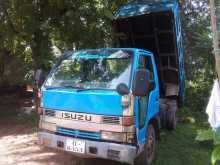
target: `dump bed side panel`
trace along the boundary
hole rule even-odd
[[[122,47],[126,47],[139,48],[152,51],[154,54],[158,69],[158,72],[160,80],[161,96],[164,97],[177,97],[175,96],[183,97],[184,81],[183,56],[182,41],[181,28],[178,8],[178,4],[176,2],[168,7],[164,4],[160,5],[158,12],[155,7],[151,3],[151,8],[153,9],[153,13],[148,7],[148,12],[142,13],[136,11],[143,10],[143,6],[139,6],[139,10],[137,4],[134,4],[137,15],[135,15],[133,11],[132,15],[128,13],[132,11],[127,8],[125,14],[118,12],[118,16],[113,23],[115,32],[115,36],[117,39],[117,46]],[[128,17],[125,16],[127,13]],[[164,5],[164,7],[161,6]]]

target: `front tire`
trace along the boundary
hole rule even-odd
[[[144,148],[144,150],[135,161],[135,165],[151,165],[155,157],[156,147],[156,132],[154,127],[151,123],[148,127],[147,137],[146,140]]]

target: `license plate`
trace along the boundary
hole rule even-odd
[[[78,153],[84,154],[85,152],[85,141],[72,139],[67,139],[66,142],[66,150],[69,151],[73,152]]]

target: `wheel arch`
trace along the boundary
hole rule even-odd
[[[151,124],[153,125],[156,133],[156,139],[159,140],[160,138],[160,121],[159,116],[156,115],[155,117],[154,115],[153,119],[152,117],[148,123],[148,125]]]

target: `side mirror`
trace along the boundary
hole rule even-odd
[[[149,85],[150,87],[149,80],[149,70],[145,69],[139,69],[138,71],[137,69],[135,76],[132,88],[132,92],[134,96],[147,96],[147,95],[149,91]]]
[[[130,93],[129,89],[127,85],[123,83],[120,83],[117,87],[116,89],[119,94],[123,96],[124,95],[126,95]]]
[[[34,75],[34,79],[35,83],[38,87],[42,85],[44,80],[43,72],[42,69],[38,69],[38,71],[37,69]]]

